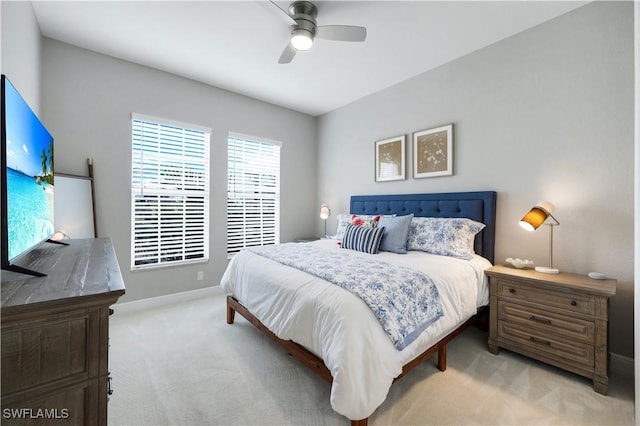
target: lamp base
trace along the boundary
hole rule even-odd
[[[559,273],[559,269],[542,266],[536,266],[535,269],[535,271],[548,274],[557,274]]]

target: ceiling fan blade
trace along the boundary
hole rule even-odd
[[[326,25],[317,27],[315,37],[325,39],[342,41],[361,42],[365,40],[367,31],[365,27],[341,25]]]
[[[271,0],[270,1],[270,3],[277,7],[277,8],[283,12],[292,23],[297,25],[297,23],[289,13],[280,7],[275,1]]]
[[[297,50],[290,44],[292,43],[288,43],[281,55],[278,62],[280,64],[285,64],[290,63],[296,54]]]

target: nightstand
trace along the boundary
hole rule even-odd
[[[296,242],[301,243],[308,242],[312,242],[324,239],[324,237],[311,237],[309,238],[300,238],[293,241]]]
[[[506,266],[495,266],[485,271],[490,280],[490,334],[488,344],[490,353],[497,354],[501,347],[592,379],[594,391],[606,395],[608,387],[607,365],[608,361],[608,300],[616,292],[616,280],[611,279],[599,280],[592,279],[585,275],[562,273],[556,275],[540,273],[530,269],[518,269]]]

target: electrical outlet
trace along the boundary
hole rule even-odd
[[[202,281],[203,279],[203,271],[198,271],[197,274],[197,279],[198,281]]]

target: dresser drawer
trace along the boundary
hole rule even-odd
[[[516,323],[528,327],[536,328],[544,333],[553,333],[564,336],[571,339],[582,341],[586,343],[593,344],[594,340],[595,327],[595,323],[591,321],[575,318],[561,314],[518,304],[507,301],[498,301],[498,316],[500,320]]]
[[[98,335],[97,313],[81,311],[63,315],[45,317],[33,321],[14,323],[2,326],[1,353],[2,378],[1,382],[3,397],[11,393],[49,384],[56,381],[84,380],[91,375],[99,374],[96,363],[91,363],[89,357],[99,345]]]
[[[549,358],[560,361],[578,364],[589,368],[593,368],[594,362],[594,345],[568,340],[560,336],[548,333],[522,325],[503,321],[498,321],[498,335],[500,339],[508,340],[525,349],[530,353],[538,353]]]
[[[540,304],[546,307],[553,307],[562,309],[570,312],[591,315],[595,315],[595,301],[593,297],[587,294],[566,292],[549,290],[518,283],[507,280],[499,279],[497,282],[499,298],[507,300],[521,301]]]

